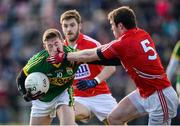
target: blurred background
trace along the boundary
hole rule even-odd
[[[30,103],[24,102],[21,96],[19,95],[15,81],[17,74],[31,56],[42,49],[42,33],[48,28],[52,27],[61,30],[59,22],[60,14],[69,9],[77,9],[81,14],[83,22],[83,33],[84,33],[98,40],[103,44],[107,43],[114,39],[113,35],[110,28],[110,25],[107,19],[107,14],[113,9],[123,5],[128,5],[135,11],[138,21],[138,26],[144,29],[150,33],[156,45],[156,48],[162,60],[163,66],[166,68],[170,58],[173,49],[176,43],[180,38],[180,0],[0,0],[0,72],[0,124],[3,125],[17,124],[18,125],[27,125],[29,121]],[[108,81],[113,95],[118,102],[126,95],[134,89],[134,85],[133,83],[122,68],[123,67],[118,67],[116,72]],[[133,125],[147,124],[147,117],[135,120],[129,123]],[[100,122],[94,117],[88,124],[100,124]],[[172,124],[180,124],[180,117],[177,116],[172,122]],[[53,124],[58,124],[58,121],[54,120]],[[171,81],[175,85],[175,79]]]

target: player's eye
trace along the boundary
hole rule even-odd
[[[52,48],[53,47],[50,43],[48,46],[48,48]]]
[[[69,26],[67,25],[63,25],[64,28],[67,28]]]
[[[74,27],[76,25],[73,23],[69,26]]]

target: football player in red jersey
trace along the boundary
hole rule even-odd
[[[137,118],[145,114],[149,115],[148,125],[171,125],[171,119],[176,116],[177,113],[178,99],[177,95],[166,75],[165,71],[161,63],[160,58],[155,49],[154,43],[149,34],[143,30],[137,27],[135,14],[133,10],[126,6],[124,6],[113,10],[109,13],[108,18],[110,22],[112,30],[116,40],[110,43],[97,48],[84,50],[82,51],[65,54],[63,52],[49,58],[49,62],[61,62],[65,60],[72,61],[88,62],[96,60],[119,59],[122,65],[135,83],[137,89],[135,90],[120,101],[118,104],[108,116],[108,120],[109,124],[113,125],[120,124],[124,124],[130,120]]]
[[[106,81],[115,71],[116,70],[115,66],[105,66],[86,64],[81,64],[78,70],[75,75],[75,80],[73,84],[74,86],[75,104],[75,108],[76,120],[87,121],[92,116],[91,113],[95,115],[100,121],[106,122],[106,117],[117,104],[116,100],[112,97],[110,90]],[[71,46],[73,48],[79,50],[89,49],[97,47],[101,45],[99,42],[92,38],[80,32],[82,23],[81,22],[81,17],[78,11],[74,10],[68,10],[62,14],[60,18],[60,22],[65,38],[65,45]],[[83,85],[86,87],[80,88],[82,87],[78,85]]]

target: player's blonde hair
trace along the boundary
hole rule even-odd
[[[121,23],[123,24],[125,28],[129,29],[133,28],[137,26],[136,21],[136,16],[133,10],[127,6],[124,6],[120,7],[111,11],[108,15],[108,19],[109,21],[113,21],[114,22],[116,26],[120,23]]]
[[[77,21],[78,24],[81,23],[81,17],[78,11],[76,10],[69,10],[65,12],[60,16],[60,23],[64,22],[63,21],[63,20],[67,20],[73,18]]]
[[[63,38],[59,30],[53,28],[49,28],[51,29],[48,29],[44,32],[42,40],[43,42],[44,43],[50,39],[58,37],[59,39],[63,40]]]

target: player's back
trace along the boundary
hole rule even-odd
[[[123,65],[131,77],[135,82],[137,87],[139,88],[140,92],[143,97],[146,97],[153,93],[154,91],[158,89],[162,89],[169,86],[171,84],[168,80],[163,67],[161,63],[160,58],[155,49],[155,46],[153,41],[148,33],[140,29],[136,28],[131,30],[130,30],[123,35],[120,39],[118,44],[120,44],[116,46],[120,48],[117,50]]]

